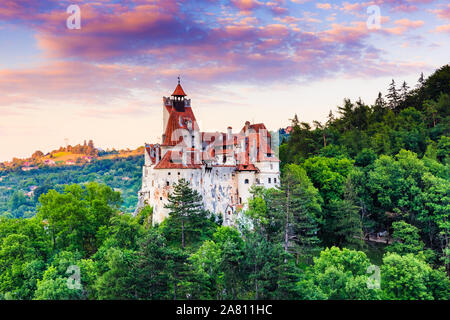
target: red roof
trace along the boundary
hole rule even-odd
[[[272,139],[270,134],[263,123],[255,124],[250,124],[248,121],[241,131],[241,135],[247,132],[247,136],[244,138],[248,138],[249,144],[247,144],[247,154],[245,160],[242,159],[240,160],[247,163],[250,150],[250,144],[257,149],[257,160],[255,161],[262,162],[262,161],[269,162],[280,162],[280,160],[275,157],[270,145],[269,141]],[[271,157],[265,155],[271,154]]]
[[[195,131],[200,131],[196,120],[191,108],[187,108],[182,112],[177,111],[174,107],[167,107],[170,115],[168,121],[166,128],[165,134],[165,138],[162,145],[165,146],[174,146],[183,141],[183,137],[177,135],[177,129],[184,129],[188,130],[192,129]],[[192,125],[191,129],[188,126],[188,121],[190,121]]]
[[[236,166],[236,170],[239,171],[260,171],[251,163],[247,163],[249,164],[240,164]]]
[[[179,84],[178,84],[175,90],[172,95],[173,96],[187,96],[187,95],[184,91],[181,85]]]
[[[148,145],[146,143],[145,148],[145,149],[152,163],[155,164],[157,160],[161,157],[161,150],[159,146],[160,145],[156,145],[152,144]]]
[[[191,156],[191,164],[188,164],[184,165],[181,161],[181,153],[168,150],[166,153],[159,163],[156,165],[154,169],[201,169],[201,165],[199,164],[194,164],[193,153]]]

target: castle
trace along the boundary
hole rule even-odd
[[[178,84],[171,97],[163,97],[163,127],[162,144],[145,144],[145,163],[143,169],[142,187],[138,194],[139,200],[136,212],[146,205],[153,207],[153,223],[160,223],[168,216],[169,212],[164,206],[175,183],[182,178],[190,182],[190,186],[202,195],[204,208],[209,211],[222,216],[224,225],[232,225],[237,214],[241,209],[245,208],[250,197],[250,188],[254,185],[270,188],[279,186],[279,161],[273,152],[272,138],[264,124],[252,124],[247,121],[239,133],[233,133],[230,126],[226,133],[218,132],[201,132],[192,109],[191,104],[178,79]]]

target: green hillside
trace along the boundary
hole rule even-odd
[[[4,216],[14,218],[25,218],[33,216],[36,212],[39,196],[51,189],[62,191],[67,184],[84,184],[90,182],[97,182],[106,184],[115,190],[121,193],[123,201],[121,208],[126,212],[133,212],[137,203],[137,193],[140,187],[141,182],[142,168],[144,161],[143,155],[123,157],[125,158],[104,159],[100,159],[77,166],[42,167],[37,170],[23,171],[19,168],[11,171],[0,171],[0,216]]]

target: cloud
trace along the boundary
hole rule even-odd
[[[230,0],[231,5],[232,5],[240,10],[242,14],[250,14],[252,10],[261,7],[262,3],[256,0]]]
[[[450,24],[445,25],[437,26],[435,29],[436,32],[441,33],[450,33]]]
[[[440,19],[446,20],[450,20],[450,4],[447,4],[447,6],[441,9],[430,9],[429,11],[433,13]]]
[[[199,0],[194,2],[185,0],[139,0],[123,2],[99,1],[95,2],[81,1],[80,5],[82,12],[82,30],[68,30],[65,26],[66,13],[63,6],[68,2],[46,1],[47,6],[39,6],[33,1],[23,0],[14,7],[12,0],[7,2],[9,9],[0,12],[11,21],[16,17],[21,6],[35,10],[33,15],[20,15],[36,33],[37,44],[50,63],[32,68],[17,70],[0,70],[0,105],[26,104],[25,98],[30,96],[40,100],[53,99],[70,99],[81,104],[102,103],[107,96],[116,99],[132,96],[132,90],[144,90],[158,81],[171,86],[173,79],[181,73],[188,75],[190,81],[205,87],[214,84],[239,82],[266,83],[299,79],[316,80],[354,73],[357,69],[359,74],[375,74],[390,73],[392,68],[398,71],[405,70],[399,63],[389,61],[383,57],[383,52],[369,43],[372,35],[398,35],[423,25],[423,21],[404,18],[395,21],[393,28],[384,28],[377,32],[368,29],[365,22],[357,20],[346,23],[334,21],[331,25],[315,13],[304,11],[302,16],[276,14],[275,8],[286,8],[288,0],[256,1],[231,1],[214,11],[209,6],[218,4],[213,0]],[[340,6],[345,10],[357,10],[358,6],[345,2]],[[17,97],[8,96],[8,92],[20,92]],[[236,15],[236,10],[244,10],[246,14]],[[321,3],[322,8],[332,7],[327,3]],[[388,22],[389,17],[383,17],[382,23]],[[390,5],[401,3],[393,0]],[[256,14],[260,9],[265,14]],[[274,15],[267,19],[267,13]]]
[[[320,9],[328,10],[332,8],[331,4],[327,3],[317,3],[316,6],[319,10]]]
[[[395,24],[406,28],[416,28],[420,27],[424,25],[424,21],[420,20],[413,21],[408,19],[402,19],[394,21]]]

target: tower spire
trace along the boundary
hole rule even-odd
[[[180,83],[181,83],[181,78],[182,77],[178,76],[178,84],[173,94],[172,95],[172,96],[179,97],[183,97],[187,96],[182,87]]]

